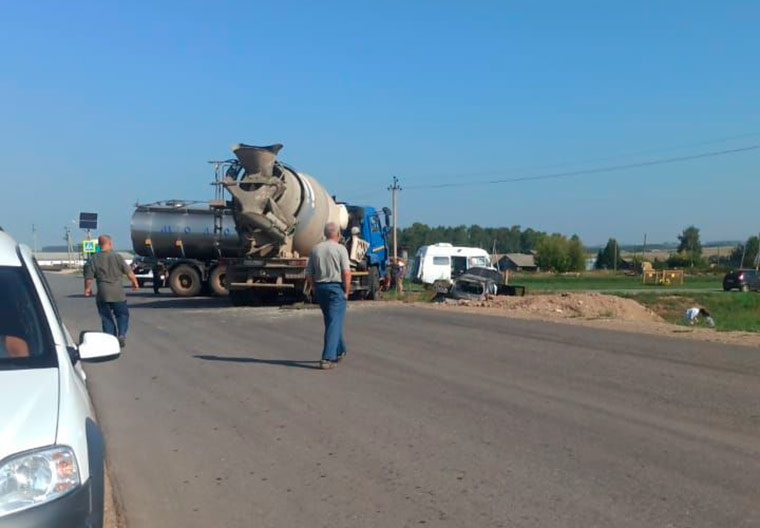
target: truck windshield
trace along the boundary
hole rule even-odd
[[[0,339],[0,370],[23,368],[46,367],[56,366],[54,350],[49,332],[43,326],[42,309],[30,278],[22,267],[0,267]]]

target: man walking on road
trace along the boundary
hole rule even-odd
[[[339,237],[339,227],[334,223],[327,223],[324,233],[327,240],[316,245],[311,251],[306,270],[306,276],[311,289],[315,294],[323,314],[325,328],[323,352],[320,364],[320,369],[332,369],[346,356],[346,349],[343,337],[343,324],[351,283],[351,276],[349,256],[345,247],[338,243]]]
[[[127,275],[135,292],[140,288],[136,277],[121,255],[113,251],[112,237],[102,234],[98,239],[100,247],[100,252],[92,255],[84,269],[84,295],[89,298],[92,294],[92,283],[94,279],[97,283],[97,304],[98,312],[101,318],[103,332],[117,336],[121,347],[125,347],[125,341],[128,328],[129,316],[125,293],[122,284],[122,275]]]

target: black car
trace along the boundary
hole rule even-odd
[[[723,280],[723,290],[728,291],[735,289],[746,292],[751,290],[756,291],[760,291],[760,274],[757,270],[751,269],[742,269],[738,270],[734,270],[726,274]]]

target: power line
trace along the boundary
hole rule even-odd
[[[610,161],[650,154],[670,152],[689,148],[702,147],[719,143],[760,136],[760,133],[747,133],[737,135],[666,147],[658,147],[606,156],[590,158],[579,160],[537,165],[538,166],[518,167],[511,169],[495,169],[471,172],[465,174],[461,173],[453,175],[439,174],[438,177],[454,178],[486,176],[502,174],[511,170],[518,171],[559,168],[584,164]]]
[[[704,158],[723,156],[760,149],[760,144],[745,147],[700,153],[691,155],[656,159],[633,163],[578,170],[531,176],[526,176],[488,180],[435,184],[411,185],[406,186],[406,190],[417,189],[429,189],[463,187],[467,187],[475,185],[484,185],[563,178],[575,176],[596,174],[651,166],[668,164]]]
[[[531,171],[539,169],[545,169],[565,167],[587,163],[599,162],[654,153],[662,153],[670,151],[709,145],[753,137],[757,137],[760,133],[753,132],[713,139],[665,147],[652,148],[613,155],[566,162],[543,164],[537,166],[509,169],[485,170],[465,173],[447,174],[437,174],[436,179],[445,178],[464,178],[490,176],[507,173],[512,170],[517,171]],[[379,188],[371,188],[365,185],[364,187],[343,191],[341,195],[358,198],[374,196]],[[460,182],[453,183],[449,185],[439,183],[435,184],[420,183],[407,188],[432,188],[449,186],[453,187],[469,185],[491,183],[487,182],[474,182],[465,184]],[[554,174],[542,176],[535,176],[534,179],[544,179]],[[513,181],[523,181],[529,177],[522,177]],[[589,169],[596,171],[608,170],[606,167],[602,169]],[[758,147],[753,145],[745,150],[751,150]],[[578,170],[569,172],[587,172]],[[701,153],[696,157],[704,157]],[[740,152],[746,149],[736,149]]]

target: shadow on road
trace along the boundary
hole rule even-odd
[[[274,365],[308,369],[319,369],[319,361],[304,361],[277,359],[265,359],[246,357],[233,356],[233,357],[210,355],[196,355],[193,357],[208,361],[215,361],[239,363],[248,363]]]
[[[225,307],[232,307],[231,303],[228,298],[212,297],[183,298],[177,297],[167,297],[163,298],[159,297],[136,295],[129,295],[128,300],[138,301],[129,303],[129,308],[134,309],[150,308],[167,309],[189,309],[202,308]],[[144,298],[152,298],[156,300],[144,302],[137,300]]]

